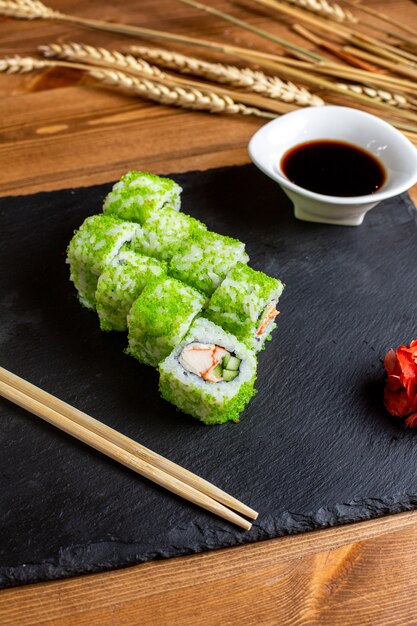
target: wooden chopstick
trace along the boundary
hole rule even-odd
[[[250,523],[225,507],[222,502],[239,510],[255,520],[257,513],[242,503],[213,485],[107,426],[0,367],[0,395],[22,407],[100,451],[160,485],[247,530],[251,527]]]
[[[124,450],[98,434],[77,423],[58,412],[4,382],[0,381],[0,395],[62,430],[143,476],[176,494],[247,530],[251,528],[251,523],[208,496],[183,482]]]
[[[160,469],[209,496],[230,508],[252,519],[257,519],[258,513],[251,508],[214,485],[177,464],[156,453],[137,442],[41,389],[5,369],[0,366],[0,380],[6,383],[79,424],[95,432],[123,449]]]

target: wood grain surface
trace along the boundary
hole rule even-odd
[[[141,624],[150,625],[180,624],[351,625],[417,625],[417,584],[414,573],[417,554],[417,513],[407,513],[378,520],[199,555],[153,562],[122,570],[0,591],[0,625],[58,624],[71,625]],[[255,118],[228,117],[186,112],[153,104],[91,85],[75,71],[52,70],[18,77],[0,75],[0,195],[11,195],[112,181],[131,168],[141,168],[163,173],[247,163],[247,141],[263,122]],[[74,15],[119,21],[274,51],[275,45],[172,0],[87,3],[79,0],[53,0],[52,7]],[[0,54],[33,53],[38,45],[55,41],[77,41],[120,48],[133,40],[51,22],[0,20]],[[212,5],[305,46],[305,42],[248,0],[237,1],[213,0]],[[371,0],[365,3],[413,26],[417,26],[417,5],[411,0]],[[411,193],[417,202],[416,188]]]

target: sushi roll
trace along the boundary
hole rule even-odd
[[[238,261],[245,263],[250,259],[245,251],[245,245],[238,240],[209,231],[197,234],[190,240],[181,245],[179,249],[170,261],[169,271],[172,276],[192,286],[210,297],[215,290]]]
[[[83,223],[78,231],[76,231],[67,249],[67,262],[70,266],[70,277],[76,288],[81,303],[88,308],[94,310],[96,305],[95,296],[99,276],[107,265],[115,262],[117,257],[123,246],[129,243],[134,247],[141,235],[141,227],[137,224],[122,221],[111,216],[101,214],[88,217]]]
[[[278,314],[276,307],[285,285],[279,280],[269,276],[242,263],[238,262],[213,294],[205,313],[207,318],[233,334],[250,349],[259,352],[270,335],[276,325],[274,320]]]
[[[149,281],[156,277],[166,274],[168,264],[140,254],[132,250],[122,250],[117,258],[117,263],[107,266],[98,279],[96,294],[96,304],[102,330],[111,331],[109,330],[122,331],[127,330],[127,316],[132,305]]]
[[[141,224],[148,218],[164,206],[170,206],[174,211],[179,211],[181,203],[180,196],[182,189],[176,182],[168,178],[163,178],[146,172],[132,171],[125,175],[113,186],[112,190],[104,200],[103,209],[104,214],[110,214],[124,220],[137,222]]]
[[[242,411],[255,393],[254,387],[257,363],[255,355],[233,336],[205,318],[198,318],[192,325],[185,338],[159,366],[160,378],[159,386],[162,397],[173,404],[179,409],[207,424],[219,424],[229,421],[237,422]]]
[[[169,207],[163,207],[158,211],[153,213],[143,224],[143,237],[141,240],[141,251],[145,254],[156,257],[161,260],[170,260],[183,242],[189,240],[200,232],[203,232],[207,230],[205,225],[199,221],[183,213],[178,212]]]
[[[127,353],[136,358],[142,363],[155,366],[170,353],[175,346],[179,343],[187,332],[195,316],[200,313],[206,302],[206,298],[193,288],[169,277],[160,277],[150,282],[144,289],[142,293],[133,304],[128,316],[128,343]]]

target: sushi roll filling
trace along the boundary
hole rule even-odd
[[[212,383],[225,382],[229,382],[238,376],[241,360],[222,347],[215,344],[207,344],[196,342],[192,342],[184,347],[179,356],[179,362],[185,371],[198,376],[208,382]]]
[[[255,337],[259,342],[266,333],[267,335],[270,330],[275,318],[279,315],[279,310],[278,312],[276,308],[278,300],[273,299],[268,303],[263,312],[260,319],[259,325],[256,331]]]

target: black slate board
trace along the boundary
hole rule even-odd
[[[248,534],[160,489],[4,400],[0,400],[0,587],[40,581],[265,539],[412,509],[417,505],[417,440],[414,432],[403,430],[385,411],[381,400],[384,377],[382,361],[386,349],[417,337],[417,238],[415,209],[406,194],[371,210],[361,228],[349,228],[311,224],[294,220],[290,204],[275,184],[251,166],[174,175],[184,188],[182,208],[219,232],[245,240],[254,267],[280,277],[288,284],[282,299],[278,330],[259,359],[258,393],[238,423],[209,428],[180,413],[158,397],[156,372],[124,355],[125,335],[100,333],[96,317],[77,303],[65,263],[65,249],[74,228],[88,215],[97,212],[109,185],[0,199],[0,268],[0,364],[208,479],[257,509],[261,515]]]

